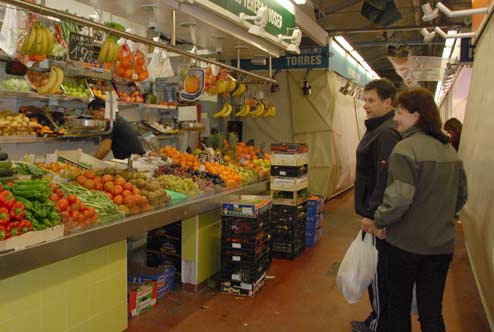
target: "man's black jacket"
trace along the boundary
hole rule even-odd
[[[388,159],[396,143],[400,140],[400,136],[396,129],[396,125],[393,120],[394,114],[394,110],[381,117],[366,120],[365,123],[367,130],[357,149],[356,156],[355,206],[356,213],[363,217],[373,219],[375,211],[382,201],[384,192],[387,184],[387,173]]]

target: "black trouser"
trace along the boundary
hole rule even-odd
[[[422,332],[445,332],[445,327],[442,314],[442,301],[448,269],[453,256],[453,254],[438,255],[419,255],[404,251],[387,243],[386,248],[386,254],[389,271],[387,279],[388,285],[388,297],[386,317],[386,332],[411,332],[411,320],[410,316],[413,288],[415,282],[419,319]]]
[[[374,237],[374,245],[378,251],[379,255],[378,256],[377,272],[371,284],[368,288],[369,299],[373,310],[365,322],[368,327],[373,331],[384,332],[384,319],[386,308],[387,299],[386,284],[387,271],[386,252],[385,248],[387,244],[385,241]]]

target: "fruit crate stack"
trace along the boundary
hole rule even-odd
[[[221,262],[221,291],[225,293],[248,296],[253,296],[262,288],[266,274],[272,260],[269,227],[271,200],[270,196],[262,196],[242,195],[238,201],[223,203],[222,210]]]
[[[152,230],[147,233],[146,254],[146,265],[150,267],[159,267],[165,265],[175,266],[175,278],[179,283],[181,279],[181,240],[182,232],[181,221]]]
[[[322,225],[323,215],[322,211],[324,206],[324,197],[320,195],[312,195],[308,198],[307,205],[307,215],[305,231],[305,242],[307,247],[312,247],[319,241],[322,236]]]
[[[306,200],[308,183],[308,148],[306,144],[296,143],[271,144],[271,190],[273,198],[273,204],[271,214],[271,223],[270,232],[272,239],[273,258],[293,259],[299,255],[305,248],[305,228],[307,208]]]

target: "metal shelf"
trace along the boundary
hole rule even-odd
[[[18,144],[27,143],[42,143],[60,141],[75,140],[73,141],[79,140],[83,140],[88,138],[97,137],[108,134],[104,132],[99,132],[101,133],[97,133],[85,135],[71,136],[67,135],[52,137],[25,136],[0,136],[0,144],[13,144],[20,143]]]
[[[48,101],[52,98],[58,101],[77,102],[85,103],[89,103],[90,99],[88,98],[77,97],[60,95],[43,95],[33,92],[26,92],[14,91],[0,90],[0,97],[5,98],[29,99],[37,100]]]
[[[134,107],[138,108],[141,107],[144,109],[152,109],[169,111],[173,111],[177,110],[177,107],[167,106],[154,104],[136,103],[118,102],[119,107],[130,107],[128,108]]]
[[[260,194],[268,191],[268,180],[236,189],[225,189],[224,191],[168,207],[158,209],[105,224],[99,224],[54,240],[16,251],[0,254],[0,280],[74,256],[116,242],[127,239],[129,236],[138,234],[185,219],[219,208],[223,202],[237,198],[242,194]]]

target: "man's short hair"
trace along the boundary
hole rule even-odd
[[[88,109],[91,109],[95,111],[99,111],[101,108],[105,108],[106,106],[106,104],[104,100],[100,98],[94,98],[88,105]]]
[[[393,102],[397,92],[395,86],[389,80],[385,79],[378,79],[376,80],[371,81],[365,85],[364,90],[365,91],[367,91],[376,90],[376,91],[378,95],[381,100],[384,100],[390,97]]]

